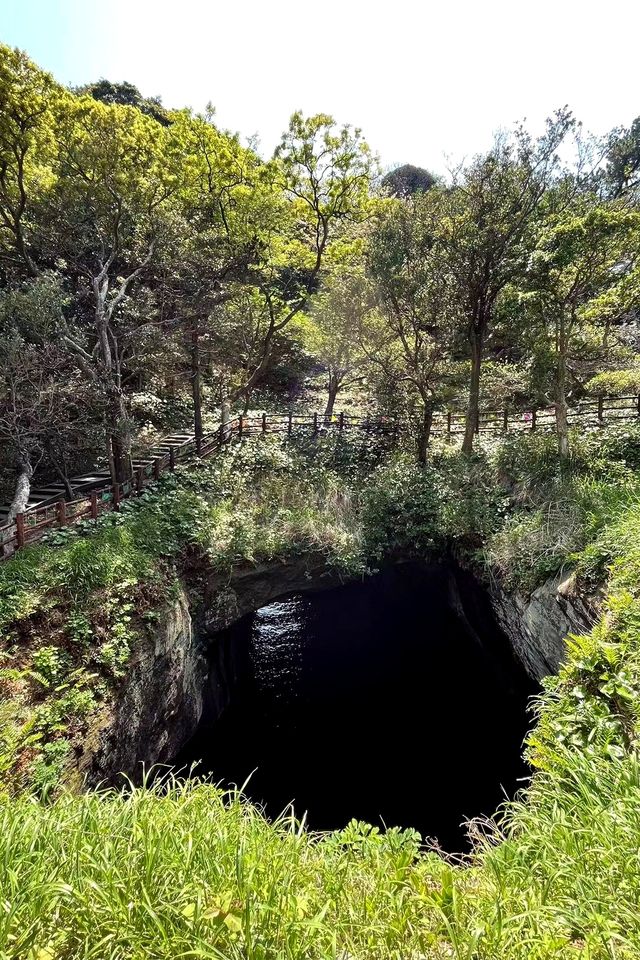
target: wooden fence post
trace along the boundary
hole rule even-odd
[[[136,489],[138,494],[142,493],[144,486],[144,468],[140,466],[136,472]]]
[[[24,547],[25,541],[25,536],[24,513],[19,513],[16,517],[16,535],[17,549]]]
[[[91,517],[95,522],[98,518],[98,507],[97,492],[92,490],[91,495]]]
[[[244,420],[243,414],[239,416],[238,427],[238,434],[239,438],[242,438],[243,434]]]
[[[503,428],[505,432],[508,432],[508,409],[505,407],[503,414]]]
[[[112,486],[113,510],[119,510],[120,500],[120,485],[117,483]]]
[[[267,432],[267,417],[266,413],[262,413],[262,432],[265,433]]]
[[[447,410],[447,434],[449,435],[451,434],[452,424],[452,415],[451,410]]]
[[[536,408],[533,408],[531,412],[531,429],[533,432],[536,428],[537,422],[537,412]]]
[[[313,414],[313,430],[314,434],[318,432],[318,416],[317,412]]]
[[[59,526],[64,526],[66,522],[66,502],[63,497],[57,503],[57,521]]]
[[[195,439],[196,452],[198,455],[198,457],[201,453],[202,445],[202,437],[198,434]]]
[[[155,457],[153,465],[153,474],[156,481],[160,479],[161,469],[161,458]]]
[[[640,395],[639,393],[637,400],[637,408],[638,416],[640,416]]]
[[[339,431],[342,432],[344,428],[344,412],[339,413]]]
[[[292,415],[290,412],[288,415],[288,419],[287,432],[288,436],[291,436],[292,430]]]
[[[175,470],[175,449],[173,445],[170,445],[169,452],[169,467],[172,472]]]

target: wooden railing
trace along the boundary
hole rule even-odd
[[[132,479],[124,483],[99,486],[83,497],[72,501],[61,498],[54,503],[32,508],[18,515],[14,522],[0,526],[0,560],[7,558],[23,547],[37,541],[50,531],[84,520],[96,521],[101,514],[118,509],[123,500],[141,494],[147,485],[159,479],[162,474],[175,469],[176,465],[194,457],[203,458],[215,455],[229,440],[264,433],[280,433],[288,435],[307,429],[314,433],[329,430],[359,429],[398,436],[407,431],[408,425],[391,418],[355,416],[341,413],[326,420],[319,414],[305,415],[290,414],[253,417],[240,416],[198,440],[194,437],[180,443],[162,443],[148,457],[140,457],[144,465],[138,467]],[[618,398],[599,398],[585,401],[569,410],[569,423],[591,429],[640,417],[640,395]],[[482,411],[476,426],[476,433],[493,434],[529,430],[550,430],[555,428],[555,412],[553,408],[517,411],[506,409]],[[464,433],[465,414],[458,411],[438,411],[433,418],[432,433],[436,435],[458,436]]]

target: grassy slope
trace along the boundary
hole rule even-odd
[[[403,459],[384,466],[362,483],[352,457],[316,456],[317,473],[296,485],[301,466],[273,448],[244,449],[244,486],[234,487],[239,465],[214,477],[193,479],[194,508],[168,551],[156,528],[139,564],[124,550],[132,590],[153,571],[166,586],[174,575],[172,556],[194,549],[212,549],[221,564],[243,556],[273,556],[319,544],[342,565],[357,565],[395,549],[422,551],[445,540],[477,555],[484,551],[508,581],[529,586],[569,561],[587,586],[607,583],[603,617],[590,636],[573,640],[566,668],[546,685],[529,750],[538,771],[527,794],[508,808],[500,837],[489,830],[469,864],[457,867],[418,851],[413,834],[380,836],[354,824],[342,834],[315,838],[286,820],[273,826],[237,797],[223,799],[210,785],[175,789],[166,794],[140,789],[127,796],[60,796],[48,806],[25,794],[2,801],[0,833],[0,956],[46,959],[73,957],[327,957],[588,958],[629,958],[640,956],[640,858],[640,775],[636,750],[640,699],[640,510],[637,475],[640,464],[640,435],[633,429],[580,445],[570,471],[561,473],[545,440],[509,446],[467,467],[451,456],[419,474]],[[116,588],[123,569],[98,563],[110,572],[74,601],[62,575],[38,595],[35,613],[27,616],[37,580],[29,569],[54,571],[82,550],[75,539],[53,555],[45,552],[0,583],[5,630],[18,628],[6,606],[18,603],[23,625],[52,609],[75,615]],[[106,555],[120,557],[131,527],[147,515],[141,503],[119,527],[104,529]],[[325,468],[327,460],[339,468],[344,480]],[[509,491],[508,497],[495,485],[498,474]],[[353,503],[348,487],[363,490]]]
[[[108,704],[126,667],[130,651],[141,632],[155,625],[181,574],[205,560],[215,569],[227,569],[236,562],[288,557],[297,552],[322,551],[339,567],[349,569],[360,563],[359,531],[348,495],[341,493],[338,475],[325,469],[314,470],[302,455],[286,454],[277,440],[232,446],[220,460],[178,470],[136,500],[125,503],[120,514],[103,516],[94,528],[91,521],[52,535],[52,543],[28,548],[0,567],[0,782],[13,791],[30,783],[41,793],[56,785],[77,744],[81,743],[100,704]]]

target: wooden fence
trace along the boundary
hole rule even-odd
[[[234,418],[226,425],[198,440],[193,436],[179,443],[165,441],[153,450],[147,458],[141,457],[132,479],[126,483],[98,485],[82,498],[70,501],[61,498],[52,503],[33,507],[18,515],[14,522],[0,526],[0,560],[7,558],[23,547],[37,541],[48,532],[83,520],[96,521],[101,514],[118,509],[123,500],[140,494],[148,484],[158,480],[163,473],[174,470],[176,465],[194,457],[203,458],[215,455],[229,440],[264,433],[281,433],[289,436],[306,429],[314,433],[330,430],[358,429],[397,436],[407,431],[409,426],[391,418],[372,418],[339,413],[327,422],[320,414],[304,415],[292,414]],[[569,410],[569,425],[592,429],[640,417],[640,395],[618,398],[599,398],[585,401]],[[553,407],[541,410],[517,411],[507,409],[481,411],[475,432],[495,435],[513,431],[550,430],[555,429],[555,413]],[[458,411],[440,411],[434,414],[432,429],[434,435],[458,436],[464,433],[465,414]]]

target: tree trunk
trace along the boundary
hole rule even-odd
[[[203,436],[202,407],[202,396],[200,362],[200,338],[198,322],[196,321],[192,334],[191,359],[192,387],[192,391],[194,410],[194,429],[197,448],[199,446]]]
[[[223,397],[221,405],[221,421],[223,438],[224,440],[228,439],[230,432],[230,416],[231,406],[229,397]]]
[[[422,421],[418,435],[417,450],[417,459],[419,464],[424,465],[427,461],[427,452],[429,446],[433,415],[432,402],[428,399],[423,401],[423,412]]]
[[[31,488],[31,481],[33,474],[33,470],[28,453],[24,451],[20,451],[16,459],[17,477],[13,499],[10,505],[9,512],[7,518],[7,523],[13,523],[18,514],[24,512],[29,499]]]
[[[558,450],[561,459],[565,461],[569,458],[569,439],[568,406],[566,396],[566,381],[567,377],[566,356],[562,348],[557,355],[557,361],[555,381],[555,409]]]
[[[483,337],[481,331],[474,327],[472,331],[470,342],[471,346],[471,370],[468,405],[465,427],[465,432],[462,449],[463,453],[467,455],[472,454],[474,436],[478,422],[479,414],[480,383],[483,343]]]
[[[131,448],[132,444],[131,433],[124,395],[120,389],[114,387],[109,390],[109,415],[110,419],[108,433],[110,446],[109,457],[113,483],[123,483],[129,480],[132,476]]]
[[[339,382],[337,374],[331,371],[329,375],[328,394],[328,398],[326,407],[324,413],[324,421],[326,424],[330,423],[332,418],[336,399],[339,389]]]
[[[47,455],[56,474],[60,479],[64,486],[66,495],[69,500],[73,500],[74,492],[73,488],[71,484],[64,463],[65,459],[63,456],[63,465],[60,464],[52,451],[50,444],[47,444]]]

